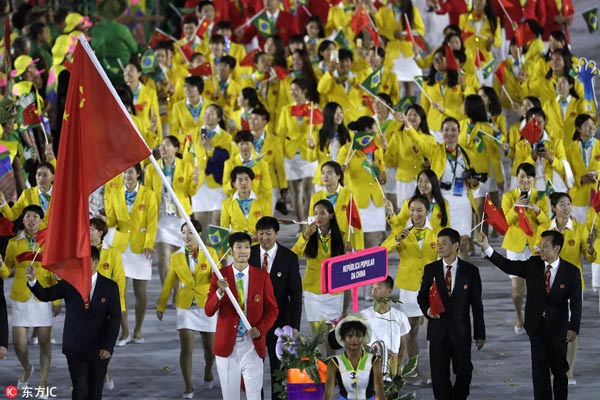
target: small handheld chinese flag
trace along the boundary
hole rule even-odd
[[[351,196],[347,209],[346,207],[346,214],[348,221],[349,225],[355,228],[356,229],[361,229],[362,226],[360,216],[355,202]]]
[[[527,236],[533,237],[533,233],[534,233],[532,225],[529,219],[526,214],[525,207],[516,207],[516,211],[518,215],[519,221],[519,226],[522,230]]]
[[[189,73],[193,76],[211,76],[213,73],[212,67],[210,63],[209,62],[205,62],[194,68],[189,70]]]
[[[446,68],[450,70],[459,71],[459,64],[453,52],[452,48],[448,45],[446,45],[445,48]]]
[[[523,138],[525,139],[532,145],[536,143],[540,137],[542,131],[541,127],[537,123],[536,117],[532,117],[527,123],[523,129],[520,133]]]
[[[502,210],[497,208],[491,200],[488,195],[486,195],[484,207],[484,212],[487,216],[486,221],[491,225],[492,225],[497,232],[502,235],[505,235],[508,229],[508,225],[504,214]]]
[[[595,192],[592,188],[592,192],[591,205],[594,209],[596,213],[600,212],[600,192]]]
[[[371,23],[370,17],[365,9],[361,6],[353,16],[351,20],[351,27],[352,31],[356,34],[360,33],[363,29],[367,28]]]
[[[445,312],[446,310],[440,295],[436,282],[434,277],[434,279],[429,291],[429,303],[430,313],[433,315],[438,315]]]

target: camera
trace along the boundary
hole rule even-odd
[[[488,178],[488,174],[484,172],[479,173],[477,172],[472,168],[471,168],[464,171],[463,177],[465,180],[470,179],[475,179],[481,183],[485,183],[486,182]]]
[[[442,190],[450,190],[452,186],[452,183],[450,182],[440,182],[440,186]]]
[[[206,136],[208,132],[206,128],[202,128],[201,130],[201,134],[202,136]]]
[[[537,152],[542,152],[546,151],[545,146],[543,142],[538,143],[534,144],[534,150]]]

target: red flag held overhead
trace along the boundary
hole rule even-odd
[[[537,123],[536,117],[532,117],[527,123],[520,133],[522,137],[528,141],[533,146],[539,139],[542,133],[542,129]]]
[[[59,205],[50,208],[45,249],[43,256],[43,265],[76,288],[85,302],[89,301],[91,285],[91,271],[89,209],[88,197],[99,187],[124,170],[150,156],[150,150],[141,137],[128,113],[83,35],[80,34],[74,56],[63,119],[55,183],[53,187],[53,203]]]

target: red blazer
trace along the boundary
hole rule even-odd
[[[562,0],[562,12],[558,10],[556,0],[545,0],[546,23],[544,29],[543,40],[548,41],[551,32],[555,31],[560,30],[564,31],[567,37],[567,41],[570,42],[568,27],[563,26],[558,24],[554,21],[554,17],[562,14],[564,16],[569,17],[569,23],[572,23],[574,16],[574,8],[573,4],[571,0]]]
[[[459,18],[461,14],[468,12],[466,2],[463,0],[439,0],[438,2],[440,9],[435,13],[440,14],[444,14],[448,13],[449,17],[449,23],[458,26],[459,24]]]
[[[295,19],[296,17],[297,27],[301,32],[303,32],[307,21],[311,15],[315,15],[319,16],[324,26],[326,25],[329,11],[333,4],[337,4],[340,2],[336,0],[308,0],[308,4],[303,7],[298,4]],[[306,11],[307,9],[310,14],[309,16]]]
[[[295,17],[289,13],[284,11],[280,11],[275,26],[275,33],[282,38],[286,47],[288,43],[291,35],[299,33],[297,26]],[[253,24],[249,24],[247,28],[244,31],[241,41],[243,43],[250,43],[255,36],[258,36],[259,47],[263,49],[266,40],[257,30]]]
[[[500,19],[501,25],[505,28],[506,34],[506,39],[511,40],[514,35],[514,32],[511,25],[499,4],[499,1],[502,1],[512,21],[519,25],[526,19],[534,19],[538,21],[542,27],[545,25],[546,17],[546,9],[544,0],[527,0],[525,7],[521,7],[520,0],[493,0],[493,7],[496,14]],[[509,7],[505,6],[509,3]]]
[[[263,271],[259,268],[250,267],[247,300],[247,317],[252,327],[256,327],[262,335],[253,341],[256,352],[263,359],[266,355],[266,335],[278,317],[278,307],[270,278],[267,272]],[[216,329],[214,348],[214,354],[221,357],[227,357],[232,353],[236,339],[239,317],[227,295],[225,295],[220,301],[216,293],[218,288],[216,276],[213,272],[211,280],[210,287],[205,307],[206,316],[212,316],[219,312]],[[228,282],[236,299],[237,295],[233,266],[231,265],[220,270],[223,276]]]

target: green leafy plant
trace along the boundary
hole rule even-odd
[[[384,380],[384,390],[388,400],[416,400],[416,393],[414,392],[404,393],[402,390],[406,382],[406,378],[412,375],[416,372],[418,361],[418,355],[411,357],[402,369],[401,373],[391,378],[391,381]],[[389,373],[385,374],[389,377]]]

